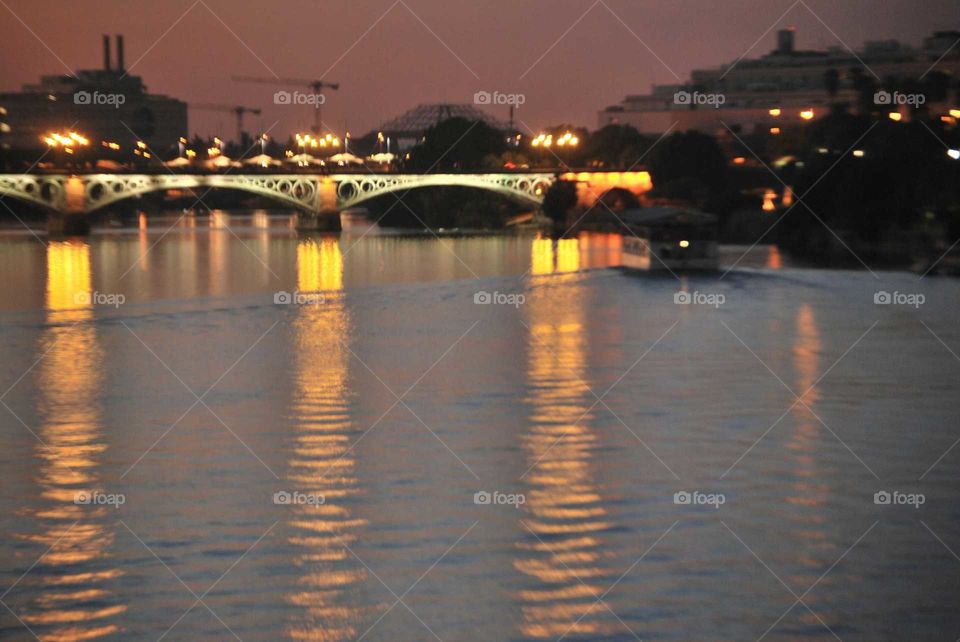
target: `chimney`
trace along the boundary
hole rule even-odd
[[[791,55],[794,53],[795,39],[795,31],[793,27],[787,29],[778,31],[777,45],[777,53],[781,55]]]
[[[117,51],[117,67],[120,72],[125,72],[124,49],[124,39],[123,35],[116,35]]]
[[[111,52],[110,37],[107,35],[103,35],[102,39],[103,45],[103,67],[105,71],[111,71]]]

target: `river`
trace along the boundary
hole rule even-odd
[[[97,230],[87,239],[55,241],[23,231],[0,234],[2,289],[0,505],[0,639],[486,640],[599,639],[627,640],[955,640],[960,634],[960,448],[953,448],[960,435],[960,282],[900,272],[821,270],[793,265],[773,247],[724,248],[721,275],[637,276],[620,271],[620,237],[595,233],[556,242],[529,235],[405,236],[360,226],[337,237],[299,238],[285,215],[217,212],[208,217],[152,217],[134,228]]]

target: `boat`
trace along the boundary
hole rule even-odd
[[[717,241],[718,228],[716,216],[698,211],[684,210],[668,207],[653,207],[649,208],[625,210],[618,215],[628,231],[623,232],[622,255],[622,266],[630,270],[649,272],[666,271],[716,271],[719,265]]]

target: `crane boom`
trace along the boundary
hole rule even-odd
[[[278,85],[306,87],[317,93],[324,89],[339,90],[340,83],[328,82],[316,79],[288,78],[277,77],[273,78],[249,76],[233,76],[233,81]],[[314,133],[321,133],[322,119],[322,102],[315,103],[314,122]]]

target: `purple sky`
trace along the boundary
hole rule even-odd
[[[272,93],[285,87],[232,82],[232,74],[311,78],[326,73],[326,79],[342,83],[340,91],[330,94],[323,111],[324,122],[340,134],[347,128],[357,137],[420,102],[472,102],[476,90],[524,93],[526,100],[517,117],[532,128],[566,121],[595,128],[597,111],[631,93],[644,93],[651,83],[675,82],[674,73],[685,80],[691,69],[737,59],[770,29],[748,54],[751,58],[773,49],[776,28],[795,25],[800,48],[823,48],[843,42],[859,50],[864,40],[895,38],[914,45],[935,29],[960,29],[958,0],[804,0],[710,0],[306,0],[83,0],[1,0],[0,5],[0,90],[12,91],[44,74],[66,72],[63,62],[71,68],[98,68],[101,64],[101,33],[124,33],[127,67],[143,78],[150,90],[193,102],[244,104],[264,108],[263,116],[248,119],[247,129],[264,129],[279,121],[272,132],[282,135],[313,122],[309,107],[274,106]],[[190,133],[234,135],[234,120],[231,114],[190,110]],[[506,121],[506,106],[490,110]]]

